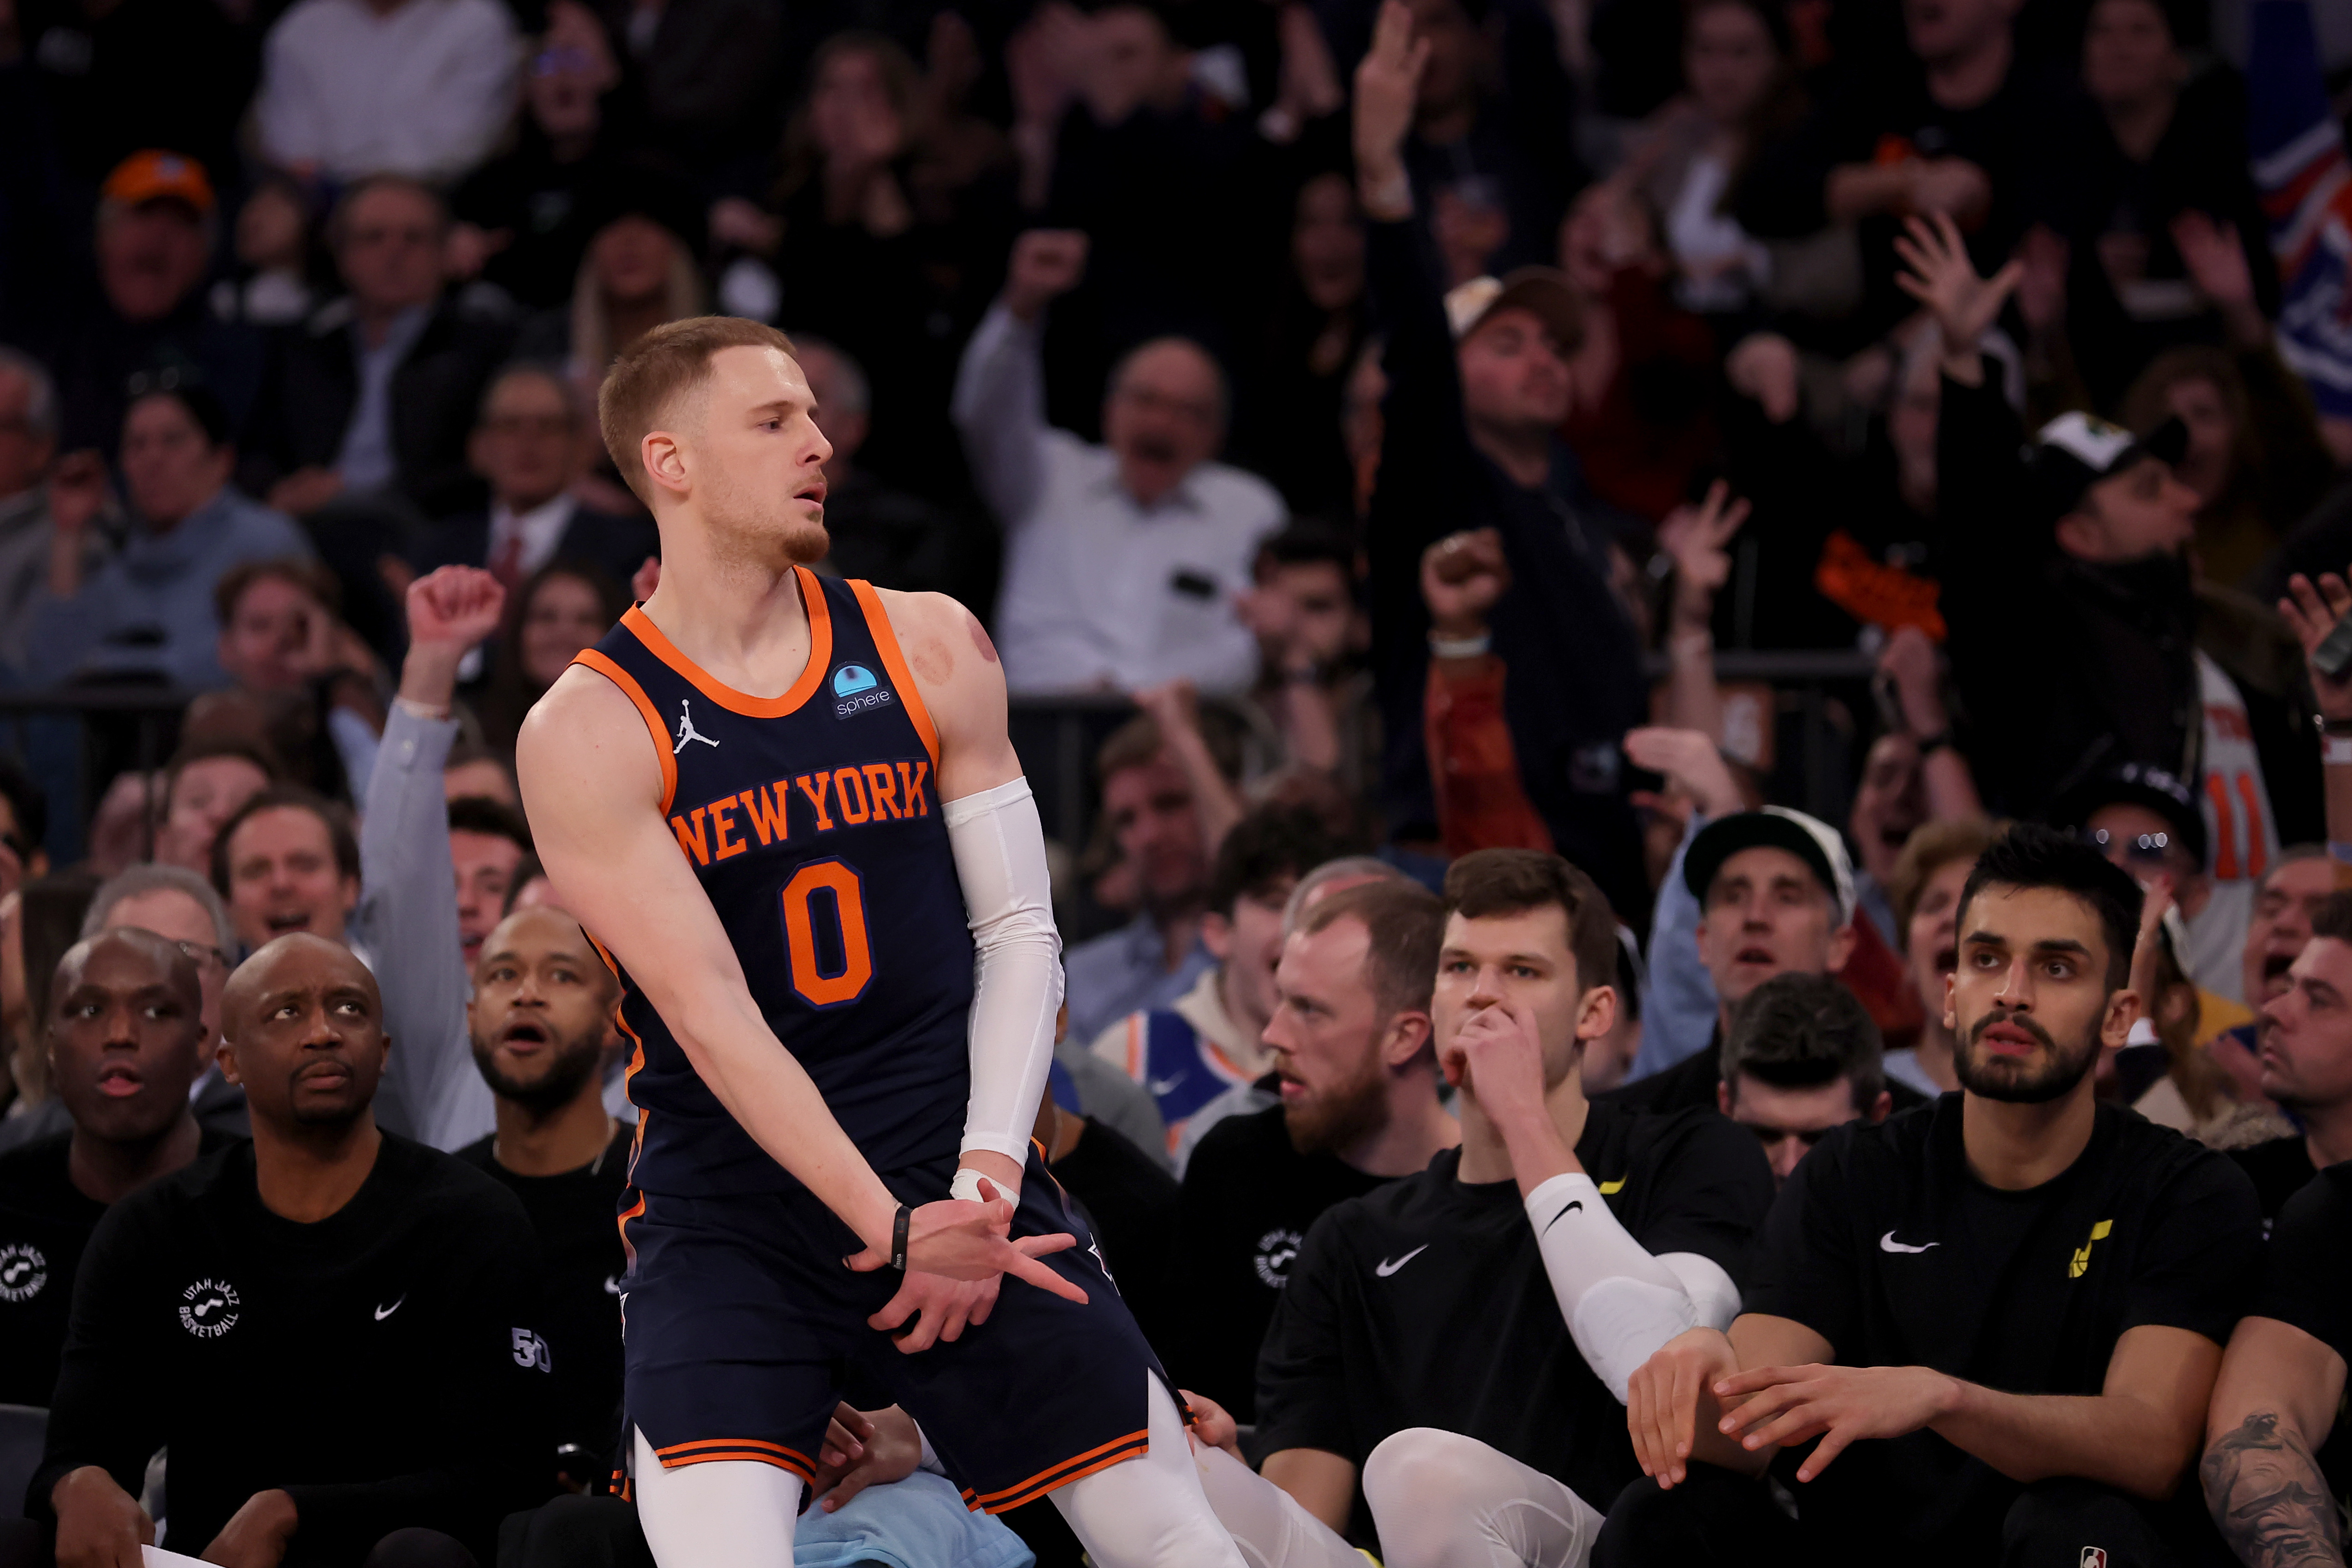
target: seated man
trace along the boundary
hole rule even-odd
[[[590,416],[580,394],[556,366],[522,362],[500,369],[484,392],[467,449],[470,467],[488,486],[490,505],[435,521],[421,531],[409,560],[420,574],[453,563],[488,569],[511,594],[542,568],[560,558],[593,563],[617,584],[626,584],[659,546],[650,521],[603,512],[582,505],[572,490],[588,469]]]
[[[519,808],[491,798],[461,796],[450,799],[446,807],[448,841],[456,877],[457,922],[460,950],[467,971],[470,973],[478,963],[483,942],[502,916],[514,875],[533,848],[529,826]]]
[[[536,1249],[529,1222],[513,1196],[460,1162],[379,1132],[369,1108],[387,1049],[374,979],[349,951],[306,932],[271,942],[234,974],[225,996],[224,1068],[247,1088],[256,1135],[115,1205],[85,1254],[42,1464],[27,1493],[36,1516],[54,1519],[60,1563],[133,1563],[155,1528],[136,1500],[150,1455],[168,1447],[171,1535],[214,1563],[354,1563],[400,1532],[405,1563],[489,1562],[499,1519],[546,1496],[542,1403],[549,1356],[530,1304]]]
[[[248,740],[222,738],[184,741],[165,764],[154,793],[155,815],[152,858],[158,863],[180,867],[201,875],[209,872],[212,851],[222,827],[246,803],[278,781],[275,760]]]
[[[1635,1103],[1654,1107],[1714,1102],[1718,1052],[1734,1008],[1765,981],[1780,973],[1837,974],[1855,950],[1855,894],[1851,859],[1836,830],[1805,814],[1775,806],[1717,816],[1689,834],[1659,896],[1652,927],[1650,985],[1643,996],[1644,1035],[1623,1094]]]
[[[2206,1506],[2236,1559],[2252,1568],[2343,1564],[2343,1477],[2336,1463],[2324,1468],[2318,1457],[2337,1426],[2352,1333],[2352,1171],[2339,1165],[2319,1175],[2286,1205],[2271,1233],[2263,1287],[2231,1336],[2213,1389],[2200,1472]]]
[[[1208,691],[1239,691],[1258,674],[1257,643],[1232,605],[1250,587],[1257,542],[1281,524],[1285,507],[1265,480],[1213,460],[1223,440],[1229,398],[1223,373],[1199,343],[1160,337],[1130,350],[1112,371],[1104,407],[1102,446],[1045,426],[1041,320],[1049,302],[1076,285],[1084,270],[1087,239],[1079,232],[1038,230],[1020,236],[1013,249],[1004,292],[973,333],[960,369],[951,409],[980,489],[1005,530],[1007,547],[996,625],[1009,688],[1016,694],[1108,688],[1130,691],[1184,678]]]
[[[601,1100],[603,1061],[617,1038],[612,1022],[619,991],[617,979],[572,918],[545,907],[516,912],[499,924],[482,945],[467,1020],[474,1060],[495,1098],[497,1132],[457,1152],[516,1194],[539,1237],[542,1321],[552,1354],[554,1431],[560,1464],[576,1485],[601,1480],[618,1440],[622,1361],[619,1286],[627,1263],[615,1223],[635,1128],[608,1115]]]
[[[1273,1064],[1263,1037],[1274,1010],[1274,969],[1281,949],[1285,908],[1298,877],[1342,851],[1318,812],[1303,807],[1269,805],[1251,813],[1228,832],[1213,860],[1200,940],[1217,962],[1170,1005],[1134,1012],[1104,1029],[1092,1043],[1093,1054],[1110,1062],[1151,1093],[1166,1127],[1166,1153],[1173,1157],[1192,1114],[1231,1087],[1252,1083]]]
[[[1281,1089],[1278,1105],[1226,1118],[1200,1140],[1186,1168],[1177,1252],[1189,1302],[1170,1359],[1177,1375],[1246,1423],[1256,1420],[1255,1377],[1259,1351],[1292,1263],[1316,1219],[1333,1205],[1421,1172],[1441,1150],[1459,1144],[1462,1130],[1440,1104],[1429,1008],[1444,917],[1437,900],[1414,883],[1388,879],[1333,893],[1312,905],[1285,944],[1275,978],[1276,1006],[1265,1032]]]
[[[1726,1116],[1756,1132],[1778,1183],[1785,1184],[1800,1162],[1830,1130],[1853,1121],[1882,1121],[1894,1100],[1884,1075],[1880,1035],[1862,1003],[1842,983],[1824,975],[1792,973],[1774,976],[1757,988],[1737,1011],[1720,1056],[1719,1107]]]
[[[237,946],[234,927],[224,902],[202,878],[179,867],[143,863],[131,868],[102,883],[93,895],[80,931],[85,939],[121,928],[133,928],[164,937],[196,963],[202,992],[202,1037],[196,1047],[191,1105],[201,1127],[236,1138],[250,1135],[243,1092],[223,1077],[216,1062],[221,998]]]
[[[1205,1478],[1221,1521],[1255,1543],[1268,1481],[1328,1530],[1379,1544],[1391,1568],[1505,1561],[1557,1568],[1582,1564],[1611,1500],[1640,1474],[1621,1426],[1623,1382],[1654,1350],[1693,1324],[1727,1325],[1738,1308],[1735,1276],[1771,1201],[1770,1174],[1752,1139],[1706,1110],[1647,1115],[1583,1096],[1579,1073],[1583,1047],[1609,1029],[1614,1009],[1615,920],[1591,879],[1556,856],[1496,848],[1456,859],[1446,877],[1446,921],[1432,1002],[1440,1065],[1461,1091],[1462,1142],[1418,1173],[1334,1207],[1313,1225],[1291,1269],[1259,1361],[1257,1446],[1265,1452],[1263,1483],[1229,1466]],[[1477,1542],[1515,1541],[1508,1559]]]
[[[2316,1172],[2352,1158],[2352,1016],[2346,1012],[2352,996],[2352,893],[2334,892],[2322,899],[2310,918],[2310,937],[2287,972],[2287,985],[2263,1005],[2257,1023],[2261,1091],[2301,1122],[2299,1132],[2229,1152],[2253,1183],[2265,1221],[2276,1218],[2288,1199],[2310,1182]]]
[[[1746,1311],[1728,1331],[1702,1327],[1675,1340],[1633,1378],[1627,1420],[1647,1479],[1617,1500],[1595,1555],[1595,1564],[1855,1562],[2156,1564],[2192,1562],[2204,1522],[2180,1485],[2195,1457],[2212,1378],[2260,1262],[2260,1224],[2250,1186],[2225,1157],[2095,1099],[2093,1069],[2101,1050],[2120,1047],[2139,1006],[2126,983],[2143,898],[2137,885],[2089,847],[2039,826],[2011,828],[1978,860],[1959,903],[1958,966],[1946,992],[1962,1093],[1880,1125],[1856,1123],[1827,1136],[1782,1190],[1752,1268]],[[1782,1446],[1793,1448],[1793,1521],[1758,1477]]]
[[[341,586],[326,566],[308,555],[247,563],[232,569],[214,585],[220,663],[265,735],[268,751],[291,768],[295,778],[334,798],[362,798],[383,727],[383,708],[373,676],[373,656],[339,618]]]
[[[300,931],[341,944],[348,940],[347,928],[361,900],[360,855],[347,813],[304,786],[280,784],[252,796],[222,824],[208,858],[214,887],[226,901],[240,942],[249,952],[285,934]]]
[[[47,1406],[56,1382],[77,1268],[94,1229],[112,1204],[155,1178],[178,1169],[234,1139],[200,1129],[190,1109],[189,1089],[205,1034],[202,988],[195,963],[171,942],[146,930],[104,931],[70,948],[56,967],[44,1028],[54,1102],[65,1108],[70,1129],[0,1154],[0,1403]]]

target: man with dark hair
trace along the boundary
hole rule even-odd
[[[1281,1089],[1278,1105],[1223,1119],[1198,1142],[1186,1166],[1177,1252],[1188,1301],[1181,1342],[1171,1351],[1175,1375],[1248,1423],[1256,1420],[1255,1380],[1258,1353],[1289,1268],[1314,1221],[1330,1206],[1423,1170],[1439,1151],[1460,1142],[1460,1128],[1440,1104],[1429,1010],[1444,916],[1437,900],[1415,883],[1385,880],[1335,892],[1311,906],[1284,943],[1275,976],[1276,1008],[1264,1032]]]
[[[2276,1219],[2288,1199],[2310,1182],[2316,1172],[2352,1158],[2352,892],[2334,892],[2320,900],[2310,920],[2310,938],[2287,972],[2288,986],[2263,1005],[2256,1027],[2261,1091],[2296,1118],[2302,1131],[2230,1152],[2253,1183],[2266,1221]]]
[[[155,805],[153,859],[209,876],[213,851],[222,828],[247,803],[278,781],[278,761],[253,739],[217,736],[184,741],[164,765]]]
[[[1291,1268],[1259,1360],[1257,1445],[1265,1453],[1263,1483],[1212,1460],[1206,1478],[1222,1519],[1247,1541],[1269,1481],[1297,1506],[1273,1513],[1318,1542],[1378,1540],[1381,1560],[1400,1568],[1509,1562],[1552,1568],[1582,1562],[1611,1500],[1639,1475],[1620,1408],[1624,1380],[1654,1350],[1695,1323],[1727,1325],[1739,1304],[1736,1276],[1771,1198],[1770,1174],[1753,1140],[1707,1110],[1646,1115],[1583,1096],[1579,1071],[1585,1046],[1608,1032],[1615,1008],[1616,921],[1591,879],[1554,855],[1500,848],[1461,857],[1450,868],[1432,1010],[1440,1067],[1461,1092],[1462,1142],[1418,1173],[1332,1208],[1312,1226]]]
[[[382,727],[382,707],[371,674],[373,659],[341,620],[341,587],[331,571],[308,555],[242,563],[214,584],[219,663],[239,689],[266,717],[269,745],[304,781],[331,795],[363,796]]]
[[[1334,837],[1320,813],[1307,807],[1267,805],[1244,816],[1226,836],[1213,863],[1200,937],[1216,963],[1168,1007],[1139,1010],[1105,1028],[1091,1048],[1150,1091],[1167,1127],[1167,1152],[1175,1155],[1189,1116],[1231,1086],[1255,1081],[1273,1063],[1262,1038],[1275,1010],[1274,971],[1282,946],[1284,910],[1298,877],[1349,847]]]
[[[197,964],[173,942],[149,931],[129,929],[92,936],[69,950],[57,966],[43,1030],[54,1099],[69,1117],[70,1129],[0,1154],[0,1339],[10,1350],[0,1361],[0,1402],[46,1407],[54,1389],[79,1261],[108,1206],[144,1184],[234,1140],[198,1127],[188,1095],[206,1032]]]
[[[473,1059],[495,1098],[497,1131],[457,1152],[516,1194],[539,1237],[542,1325],[552,1352],[554,1424],[560,1466],[575,1483],[604,1481],[599,1465],[617,1446],[622,1364],[619,1282],[627,1264],[615,1225],[635,1128],[610,1116],[602,1101],[602,1067],[618,1037],[611,1021],[619,984],[574,920],[545,907],[517,912],[499,923],[482,944],[467,1019]]]
[[[489,798],[459,796],[447,802],[448,839],[456,878],[459,942],[467,972],[476,968],[484,941],[503,914],[507,894],[519,864],[533,849],[529,826],[518,807]]]
[[[1855,1562],[2163,1564],[2197,1561],[2202,1517],[2180,1485],[2196,1456],[2215,1369],[2260,1261],[2259,1217],[2249,1183],[2224,1157],[2095,1098],[2093,1069],[2103,1050],[2120,1047],[2140,1006],[2126,983],[2143,897],[2136,883],[2080,840],[2030,824],[2011,828],[1979,858],[1959,900],[1958,962],[1944,1000],[1962,1092],[1884,1123],[1852,1123],[1827,1135],[1784,1186],[1758,1250],[1743,1313],[1728,1331],[1696,1329],[1670,1342],[1632,1378],[1627,1421],[1647,1477],[1617,1501],[1594,1557],[1597,1567],[1726,1560],[1765,1564]],[[1796,1465],[1780,1474],[1798,1501],[1794,1521],[1777,1506],[1761,1473],[1784,1447]]]
[[[1211,836],[1204,830],[1204,805],[1157,723],[1140,714],[1110,733],[1095,758],[1103,814],[1120,856],[1132,870],[1140,909],[1127,926],[1070,947],[1065,955],[1070,1040],[1080,1052],[1118,1019],[1136,1010],[1164,1006],[1188,991],[1213,962],[1197,940],[1211,872]]]
[[[135,1563],[155,1528],[136,1500],[150,1455],[168,1445],[172,1531],[210,1562],[299,1565],[374,1562],[439,1567],[491,1560],[499,1519],[547,1495],[541,1405],[549,1357],[530,1298],[535,1244],[515,1198],[460,1162],[378,1131],[370,1107],[387,1048],[374,979],[349,950],[300,931],[272,942],[236,972],[225,996],[224,1068],[247,1089],[255,1135],[116,1204],[84,1256],[42,1464],[27,1492],[31,1510],[55,1521],[57,1561],[78,1565]]]
[[[280,784],[250,797],[221,826],[209,854],[212,883],[227,901],[241,942],[251,951],[289,932],[305,931],[336,943],[346,941],[346,926],[359,902],[361,885],[360,848],[346,813],[305,786]]]
[[[1883,1121],[1894,1103],[1882,1067],[1882,1041],[1876,1026],[1852,990],[1830,976],[1789,972],[1768,980],[1739,1005],[1720,1055],[1719,1106],[1723,1113],[1757,1134],[1778,1182],[1785,1184],[1800,1161],[1831,1129],[1856,1120]]]

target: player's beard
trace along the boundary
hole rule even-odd
[[[1382,1131],[1389,1120],[1390,1110],[1386,1096],[1385,1071],[1376,1054],[1367,1058],[1360,1073],[1326,1090],[1284,1103],[1284,1121],[1290,1141],[1298,1153],[1339,1152]]]
[[[534,1114],[546,1115],[571,1102],[597,1070],[605,1039],[601,1027],[595,1034],[559,1042],[538,1076],[526,1079],[510,1075],[500,1067],[493,1048],[487,1048],[479,1039],[473,1042],[473,1053],[478,1070],[496,1097],[514,1101]]]
[[[793,565],[814,563],[829,550],[829,535],[822,521],[809,521],[800,514],[800,504],[794,498],[777,499],[771,490],[746,489],[713,473],[706,484],[702,510],[715,563],[723,568],[743,568],[778,576]]]
[[[2094,1022],[2084,1041],[2072,1051],[2062,1049],[2038,1021],[2022,1013],[1994,1009],[1977,1020],[1955,1044],[1954,1072],[1964,1089],[1987,1100],[2022,1104],[2048,1103],[2072,1091],[2096,1064],[2102,1046],[2097,1022]],[[2037,1062],[1991,1057],[1983,1052],[1979,1040],[1986,1029],[2003,1022],[2025,1030],[2042,1045],[2044,1054]]]

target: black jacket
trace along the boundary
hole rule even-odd
[[[550,560],[583,562],[598,567],[624,590],[647,557],[658,554],[658,533],[649,519],[597,511],[583,506],[576,508]],[[431,522],[416,533],[410,563],[420,576],[447,563],[488,567],[491,520],[488,510],[471,510]]]
[[[1625,731],[1644,722],[1647,689],[1635,628],[1609,583],[1609,514],[1584,496],[1572,454],[1556,444],[1550,481],[1532,490],[1515,482],[1470,443],[1453,341],[1435,274],[1412,223],[1368,224],[1368,278],[1385,332],[1388,382],[1381,470],[1366,523],[1374,669],[1386,740],[1384,794],[1393,828],[1428,828],[1434,820],[1423,725],[1429,621],[1419,590],[1419,563],[1426,545],[1454,531],[1492,526],[1501,533],[1513,583],[1490,616],[1494,650],[1508,666],[1505,707],[1525,788],[1563,855],[1593,876],[1622,915],[1637,919],[1648,900],[1620,745]]]
[[[467,466],[467,447],[485,384],[510,351],[511,334],[507,324],[461,309],[445,299],[393,375],[390,402],[397,489],[428,516],[445,516],[485,502],[485,489]],[[248,437],[243,478],[255,495],[297,468],[334,465],[360,394],[359,361],[348,300],[338,300],[277,337]]]
[[[2038,816],[2072,787],[2125,763],[2154,763],[2195,786],[2202,770],[2203,710],[2195,657],[2201,638],[2244,698],[2284,841],[2315,831],[2316,811],[2301,781],[2316,773],[2304,703],[2289,680],[2256,668],[2278,661],[2232,625],[2260,609],[2199,587],[2179,555],[2101,565],[2067,557],[2023,493],[2022,431],[1990,374],[1975,388],[1943,380],[1937,456],[1943,598],[1954,671],[1969,732],[1965,749],[1988,806],[2000,815]]]

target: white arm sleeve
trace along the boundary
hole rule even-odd
[[[1573,1173],[1552,1177],[1529,1194],[1525,1204],[1547,1272],[1572,1338],[1588,1363],[1622,1403],[1631,1374],[1670,1339],[1722,1313],[1726,1296],[1734,1313],[1738,1300],[1728,1277],[1708,1260],[1690,1254],[1652,1255],[1623,1229],[1588,1174]]]
[[[1063,982],[1041,820],[1025,778],[942,804],[942,809],[977,950],[975,990],[970,1018],[971,1091],[961,1150],[1000,1152],[1018,1163],[1025,1160],[1054,1044]]]

